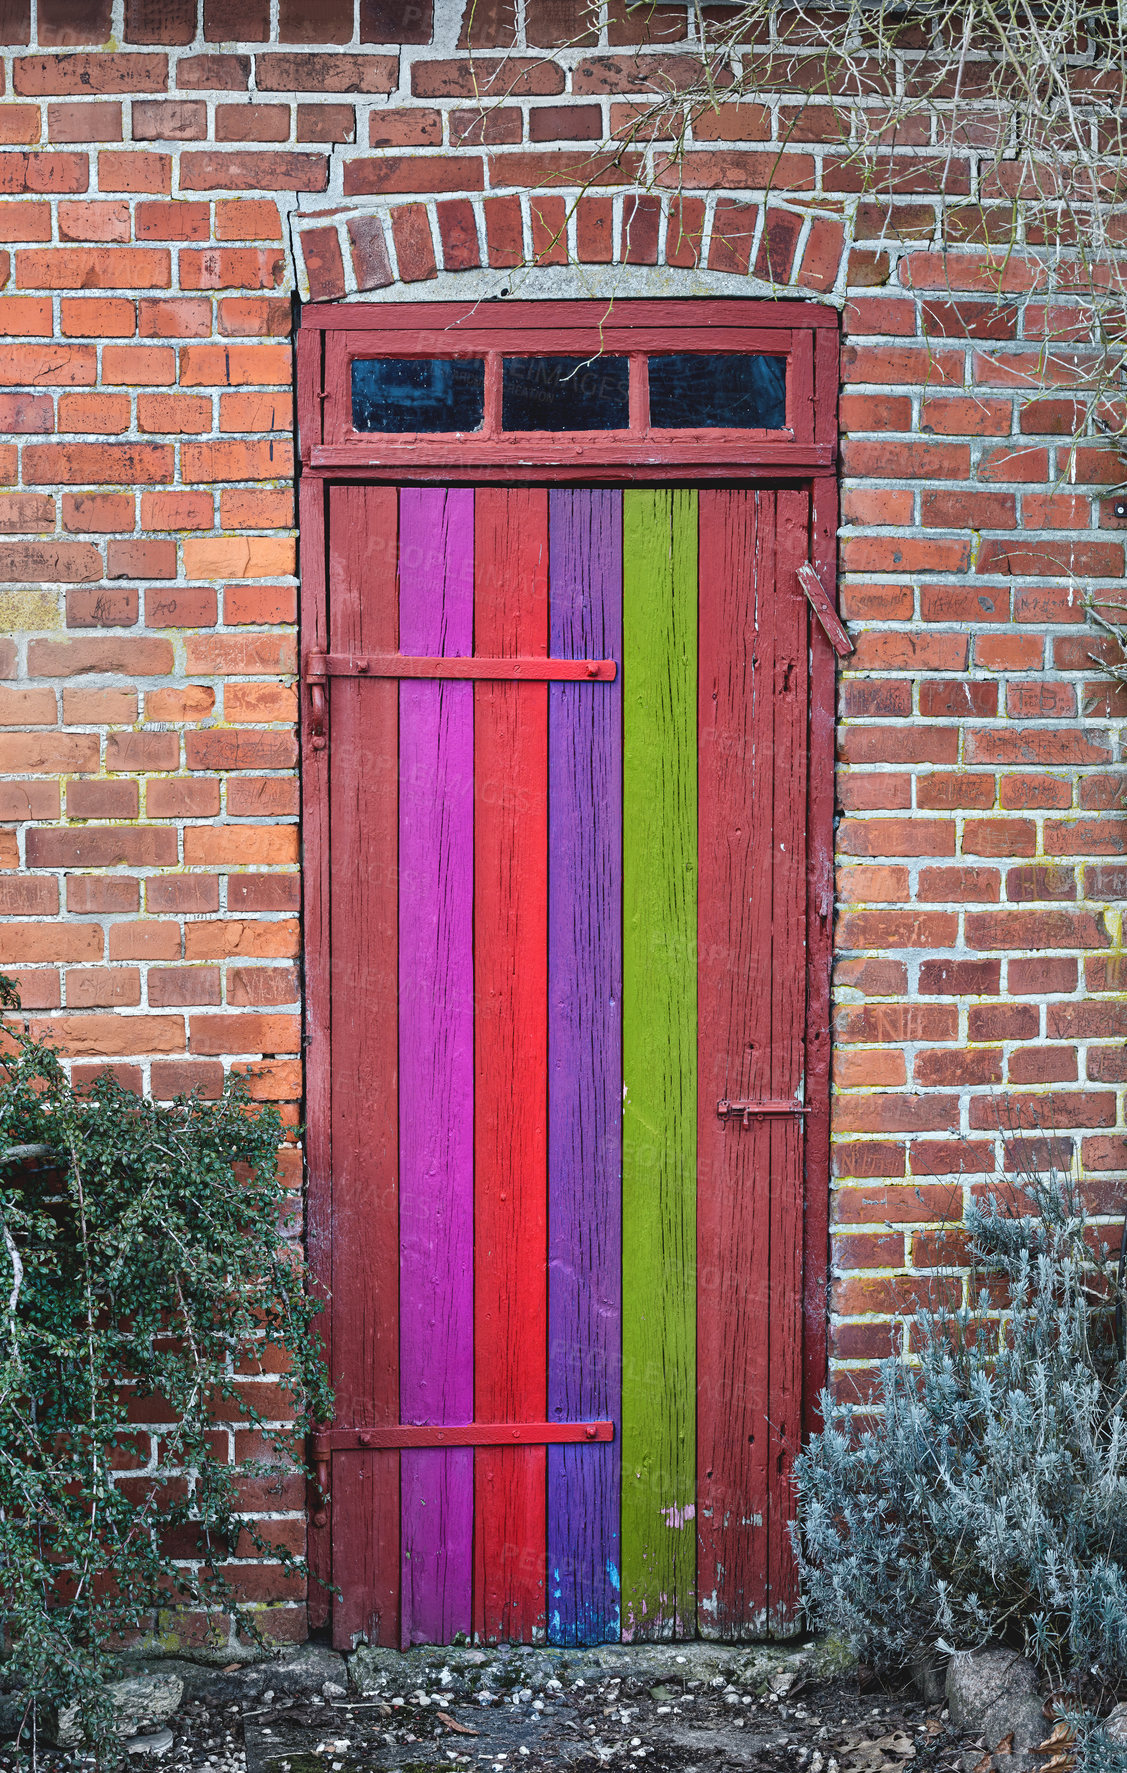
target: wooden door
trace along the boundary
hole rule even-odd
[[[328,703],[328,904],[331,1190],[327,1335],[337,1417],[316,1445],[329,1481],[334,1642],[406,1644],[472,1637],[561,1643],[688,1635],[740,1636],[786,1625],[793,1607],[789,1474],[800,1431],[806,1013],[808,613],[796,573],[809,554],[809,493],[769,489],[336,486],[328,488],[329,630],[311,673]]]

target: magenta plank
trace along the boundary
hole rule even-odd
[[[554,1644],[571,1645],[616,1639],[619,1634],[619,1457],[621,1337],[621,685],[615,682],[551,684],[549,690],[549,1248],[548,1414],[556,1420],[611,1419],[617,1424],[614,1443],[548,1448],[548,1637]],[[549,499],[550,651],[556,657],[622,659],[621,494],[615,490],[553,490]]]
[[[399,890],[400,1398],[403,1423],[460,1423],[473,1419],[473,687],[471,683],[410,681],[400,684]],[[471,1628],[473,1452],[404,1450],[401,1462],[402,1560],[401,1643],[442,1643]],[[464,656],[473,651],[473,491],[407,487],[400,491],[399,561],[400,649],[413,653]]]

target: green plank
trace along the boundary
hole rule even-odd
[[[698,496],[687,490],[643,489],[623,493],[624,623],[623,901],[624,919],[623,1052],[624,1081],[623,1178],[622,1613],[623,1638],[670,1638],[695,1631],[696,1248],[697,630]]]

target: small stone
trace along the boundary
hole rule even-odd
[[[126,1752],[131,1755],[150,1755],[161,1756],[165,1754],[173,1747],[174,1739],[171,1729],[165,1726],[155,1732],[136,1735],[128,1739],[125,1743]]]
[[[335,1699],[347,1697],[347,1688],[336,1681],[326,1680],[321,1687],[322,1696],[327,1699]]]

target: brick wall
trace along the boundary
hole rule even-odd
[[[842,309],[842,605],[858,646],[841,671],[833,1326],[836,1384],[863,1395],[922,1274],[947,1261],[938,1233],[968,1190],[1005,1166],[1008,1129],[1039,1129],[1077,1157],[1099,1203],[1113,1212],[1123,1183],[1127,1013],[1119,906],[1127,881],[1120,783],[1120,698],[1096,671],[1083,590],[1121,591],[1124,549],[1105,495],[1119,464],[1095,445],[1070,454],[1071,403],[1042,385],[1041,341],[1084,325],[1068,302],[1041,300],[1034,259],[1014,259],[999,302],[973,241],[1006,236],[1006,183],[920,127],[897,138],[892,200],[867,195],[828,110],[783,89],[706,119],[677,170],[642,179],[641,150],[600,153],[660,77],[676,83],[691,60],[684,5],[659,4],[648,21],[614,3],[603,35],[563,48],[576,8],[545,0],[472,0],[474,52],[456,0],[275,0],[39,0],[5,6],[0,186],[0,962],[85,1078],[106,1062],[161,1098],[249,1063],[256,1091],[298,1122],[300,1051],[291,295],[532,293],[582,271],[591,290],[650,290],[804,294]],[[304,1633],[302,1598],[279,1573],[248,1560],[242,1580],[278,1636]],[[968,246],[945,259],[934,248],[941,166]],[[300,1495],[256,1499],[297,1544]],[[300,1184],[298,1151],[287,1148],[286,1177]]]

